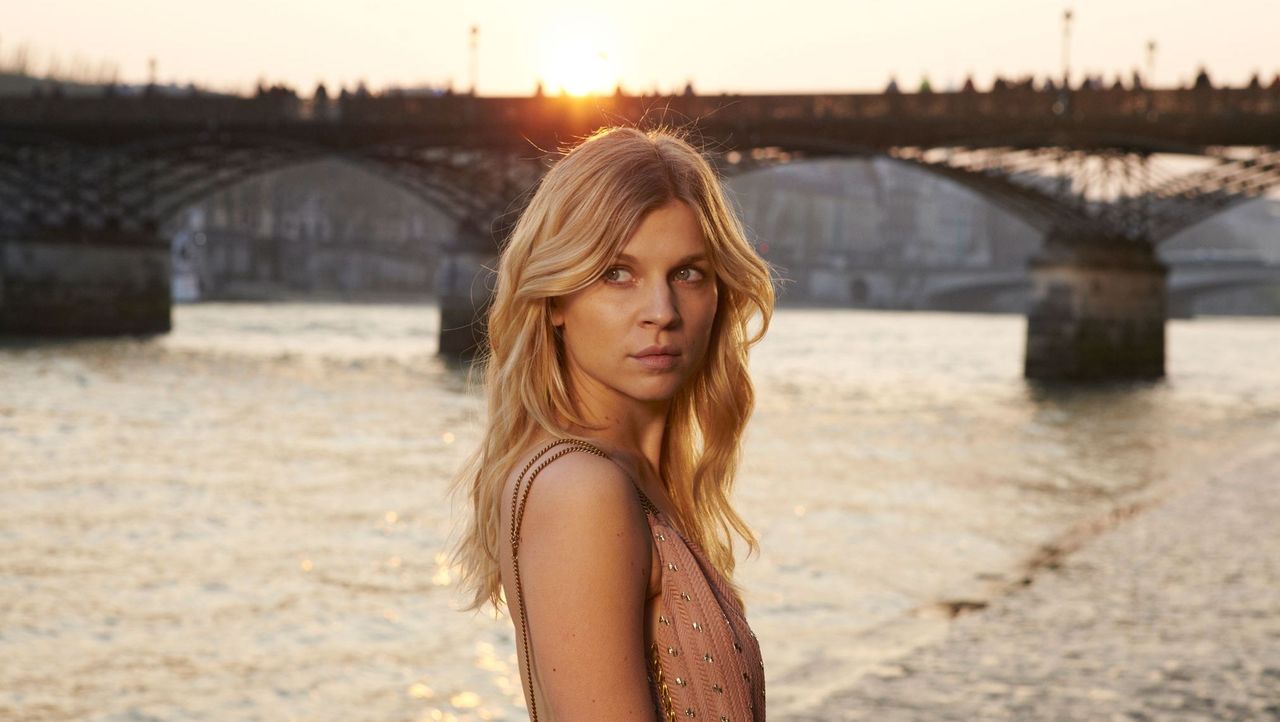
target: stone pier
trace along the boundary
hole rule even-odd
[[[460,218],[456,230],[455,240],[441,249],[442,253],[434,281],[441,312],[438,354],[450,361],[472,362],[487,346],[486,329],[488,311],[496,285],[499,251],[498,238],[507,237],[518,214],[512,213],[481,214]],[[511,203],[504,203],[503,208],[509,208]]]
[[[0,335],[39,336],[83,336],[167,333],[171,328],[170,248],[168,242],[156,235],[147,233],[63,227],[0,231]]]
[[[488,271],[497,267],[497,256],[455,249],[447,252],[440,260],[435,281],[440,306],[441,318],[438,353],[448,359],[470,361],[481,351],[485,343],[485,321],[496,277]]]
[[[1041,253],[1030,262],[1032,286],[1029,305],[1024,375],[1031,380],[1098,380],[1151,379],[1164,377],[1167,267],[1156,257],[1153,245],[1129,239],[1100,237],[1066,239],[1051,233]]]

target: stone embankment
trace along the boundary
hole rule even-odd
[[[1039,560],[1031,583],[982,607],[959,614],[944,641],[915,650],[864,675],[814,709],[789,720],[957,721],[1002,720],[1105,721],[1280,720],[1280,429],[1271,439],[1250,448],[1247,454],[1226,461],[1217,475],[1176,491],[1090,538],[1074,540]]]

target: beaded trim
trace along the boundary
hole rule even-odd
[[[660,699],[663,717],[668,722],[676,722],[676,712],[671,698],[669,689],[662,672],[660,661],[660,649],[657,641],[652,641],[650,647],[650,660],[658,687],[660,691]]]

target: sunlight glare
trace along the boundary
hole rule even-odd
[[[615,64],[608,49],[612,44],[604,27],[580,20],[559,24],[544,36],[546,47],[544,55],[548,60],[544,65],[545,71],[542,76],[545,92],[552,94],[561,92],[580,97],[592,94],[612,93],[619,79]]]

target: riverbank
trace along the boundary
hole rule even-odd
[[[1171,490],[1171,496],[1047,562],[1025,588],[955,620],[944,640],[882,664],[809,712],[787,717],[793,722],[813,720],[1280,720],[1280,561],[1280,498],[1274,485],[1280,465],[1280,429],[1224,463],[1217,474],[1194,486]]]

